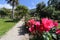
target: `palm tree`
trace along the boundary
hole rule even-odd
[[[18,4],[18,0],[6,0],[8,4],[9,3],[12,7],[12,17],[14,20],[14,9]]]

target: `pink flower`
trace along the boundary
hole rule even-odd
[[[34,19],[30,19],[28,22],[33,25],[34,23],[35,25],[35,20]]]
[[[44,30],[43,25],[39,23],[41,22],[37,21],[36,20],[35,26],[36,24],[36,30],[40,32],[41,34]]]
[[[49,18],[42,18],[42,23],[45,24],[48,19]]]
[[[50,27],[48,28],[53,28],[54,27],[53,20],[49,19],[47,22],[49,23],[47,25]]]
[[[40,26],[40,22],[38,21],[36,21],[35,24],[36,26]]]
[[[48,32],[52,29],[50,28],[54,28],[53,27],[58,25],[58,23],[57,22],[53,22],[53,20],[46,18],[42,18],[41,23],[39,22],[41,21],[35,21],[34,19],[30,19],[27,24],[28,24],[29,28],[29,31],[32,32],[38,31],[41,32],[45,31]]]
[[[40,23],[39,32],[43,32],[44,31],[44,27],[42,23],[41,25]]]
[[[57,27],[58,26],[58,22],[56,21],[54,21],[54,26]]]
[[[50,29],[54,27],[53,21],[50,19],[46,18],[42,18],[42,23],[44,26],[44,28],[46,32],[50,30]]]
[[[57,31],[56,29],[56,34],[60,34],[60,29],[58,29]]]
[[[35,24],[35,20],[34,19],[30,19],[27,24],[29,27],[30,27]]]
[[[34,27],[30,27],[29,30],[31,32],[35,31]]]
[[[35,22],[36,30],[38,30],[40,26],[40,22],[38,21]]]

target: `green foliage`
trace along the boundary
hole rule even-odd
[[[11,10],[3,7],[3,8],[0,9],[0,13],[1,17],[10,17],[11,15]]]
[[[40,3],[39,2],[36,6],[36,10],[38,11],[38,14],[45,6],[44,2]]]
[[[52,5],[52,6],[56,8],[56,10],[60,10],[60,1],[58,0],[49,0],[48,2],[48,6]]]
[[[42,12],[44,12],[42,15],[49,18],[52,18],[52,16],[54,12],[55,8],[51,6],[47,6],[49,7],[45,7]]]
[[[3,10],[0,10],[0,17],[3,18],[8,14]]]
[[[6,12],[4,10],[0,10],[0,15],[6,15]]]
[[[42,3],[38,3],[36,6],[36,11],[39,17],[41,15],[43,7],[44,9],[45,7],[45,5],[43,1]]]
[[[10,9],[4,8],[4,7],[0,9],[2,10],[8,14],[10,13]]]
[[[54,16],[54,19],[60,20],[60,16],[59,18],[60,14],[60,11],[54,11],[53,18]]]
[[[0,9],[3,10],[7,15],[8,16],[12,15],[11,14],[11,13],[10,9],[4,8],[4,7]]]
[[[36,9],[31,9],[29,13],[32,17],[37,16],[36,13]]]
[[[52,40],[52,37],[50,33],[48,32],[44,32],[43,35],[43,40]]]
[[[59,5],[60,5],[60,3],[59,0],[48,0],[48,6],[47,7],[43,8],[43,11],[42,12],[45,12],[43,14],[45,13],[46,15],[45,16],[49,16],[49,18],[52,18],[56,20],[58,19],[60,19],[59,17],[60,15],[59,15],[60,14],[59,10],[60,10],[60,8],[59,8],[60,6]],[[42,14],[41,14],[42,15]],[[44,15],[43,15],[44,16]]]
[[[48,3],[49,7],[50,5],[54,5],[54,7],[56,3],[57,5],[57,0],[49,0]]]
[[[48,6],[46,7],[44,3],[38,3],[36,9],[37,12],[40,17],[47,17],[52,18],[53,13],[55,9],[53,6]]]
[[[55,27],[51,29],[50,32],[51,35],[54,40],[57,40],[56,29]]]
[[[27,13],[28,12],[28,8],[26,6],[22,5],[18,5],[15,10],[18,11],[20,11],[22,13]]]
[[[22,5],[18,5],[15,10],[15,11],[17,15],[16,14],[17,18],[19,15],[19,18],[27,15],[28,13],[28,8],[27,7]]]

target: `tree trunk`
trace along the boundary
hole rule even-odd
[[[12,6],[12,19],[14,19],[14,6]]]

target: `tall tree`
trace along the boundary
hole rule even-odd
[[[41,13],[42,15],[42,9],[46,7],[45,6],[44,2],[40,3],[39,2],[36,6],[36,11],[40,17]]]
[[[9,3],[12,7],[12,17],[14,20],[14,9],[18,4],[18,0],[6,0],[8,4]]]
[[[48,2],[48,6],[52,5],[54,8],[55,6],[55,8],[60,10],[60,0],[49,0]]]
[[[36,10],[39,12],[45,7],[45,5],[43,1],[42,3],[38,3],[36,6]]]
[[[22,5],[18,5],[15,10],[17,12],[18,16],[23,16],[21,17],[26,16],[26,13],[28,13],[28,8],[26,6]]]

